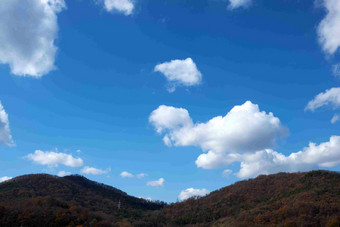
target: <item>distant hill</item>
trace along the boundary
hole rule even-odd
[[[305,173],[280,173],[266,176],[262,175],[254,179],[239,182],[232,185],[213,192],[202,198],[192,198],[180,203],[173,204],[165,208],[162,213],[162,218],[165,223],[176,226],[180,225],[197,226],[283,226],[291,227],[298,226],[340,226],[340,174],[335,172],[323,171],[314,171]]]
[[[95,226],[201,226],[274,226],[290,227],[299,226],[327,226],[331,227],[340,226],[340,173],[325,171],[313,171],[305,173],[282,173],[259,177],[239,182],[211,193],[205,197],[197,198],[191,198],[183,202],[175,203],[167,206],[161,202],[150,202],[130,196],[119,189],[92,181],[78,175],[67,176],[63,178],[44,174],[21,176],[0,184],[0,226]],[[119,200],[121,205],[118,210]]]
[[[43,174],[20,176],[0,184],[0,226],[75,226],[79,225],[88,226],[114,226],[114,224],[120,225],[128,220],[131,222],[138,220],[148,212],[154,210],[158,210],[166,204],[162,202],[156,203],[130,196],[124,192],[113,187],[91,181],[84,177],[76,175],[60,177]],[[118,208],[120,202],[120,210]]]

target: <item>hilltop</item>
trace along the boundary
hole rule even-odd
[[[21,176],[0,184],[0,226],[154,226],[331,226],[340,226],[340,174],[336,172],[324,171],[312,171],[304,173],[281,173],[270,175],[263,175],[256,178],[242,181],[215,191],[204,197],[191,198],[185,201],[167,205],[162,202],[152,202],[131,196],[120,190],[110,186],[94,182],[78,175],[59,177],[43,174]],[[119,201],[121,201],[121,208],[117,209]]]

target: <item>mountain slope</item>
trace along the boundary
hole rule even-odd
[[[183,202],[174,204],[164,208],[162,215],[163,222],[172,225],[241,226],[340,226],[339,222],[340,214],[340,173],[324,171],[313,171],[306,173],[282,173],[265,176],[260,176],[254,179],[240,182],[213,192],[202,198],[193,198]]]
[[[0,183],[0,226],[153,226],[331,226],[340,226],[340,173],[325,171],[313,171],[305,173],[281,173],[265,176],[260,176],[254,179],[242,181],[213,192],[203,198],[192,198],[180,203],[176,203],[166,206],[162,202],[155,203],[133,197],[118,189],[91,181],[81,176],[75,175],[62,178],[45,174],[29,175],[18,177],[6,182]],[[119,201],[121,201],[121,209],[117,209]]]
[[[96,224],[102,226],[111,226],[115,223],[119,223],[125,220],[133,221],[141,218],[148,211],[159,209],[164,206],[164,203],[156,203],[133,197],[113,187],[91,181],[81,176],[76,175],[68,176],[62,178],[45,174],[21,176],[0,184],[0,226],[39,226],[59,226],[76,225],[93,226]],[[117,208],[119,203],[121,208]]]

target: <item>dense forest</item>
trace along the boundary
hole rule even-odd
[[[43,174],[21,176],[0,184],[0,226],[123,226],[288,226],[340,226],[340,173],[325,171],[313,171],[305,173],[280,173],[266,176],[262,175],[256,178],[239,182],[211,193],[204,197],[191,198],[185,201],[168,205],[162,202],[153,202],[133,197],[113,187],[91,181],[79,175],[60,177]]]

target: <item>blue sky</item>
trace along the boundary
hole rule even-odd
[[[317,169],[340,170],[340,136],[337,117],[340,100],[339,82],[340,78],[339,54],[340,38],[340,4],[334,0],[306,1],[289,0],[281,1],[156,0],[119,0],[93,1],[31,0],[23,5],[21,1],[4,0],[0,7],[0,59],[0,144],[0,177],[11,177],[31,173],[44,173],[57,174],[62,171],[74,174],[82,174],[91,179],[111,185],[135,196],[170,202],[176,201],[182,189],[195,188],[189,192],[197,194],[215,190],[245,178],[282,171],[290,172]],[[121,176],[123,170],[133,175]],[[162,141],[165,136],[169,140],[167,145]],[[204,162],[198,162],[200,156]]]

